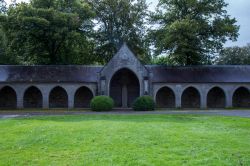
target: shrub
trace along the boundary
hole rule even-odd
[[[94,97],[91,101],[90,106],[92,111],[99,111],[97,112],[106,111],[110,111],[112,110],[114,106],[114,102],[113,99],[107,96],[96,96],[98,97]]]
[[[133,109],[136,111],[153,111],[155,108],[155,103],[152,97],[150,96],[143,96],[138,98],[137,98],[134,103],[133,105]]]

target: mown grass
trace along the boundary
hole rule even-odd
[[[200,116],[194,115],[83,115],[81,116],[54,116],[12,119],[4,119],[0,120],[0,165],[70,165],[74,166],[79,165],[119,165],[130,166],[143,165],[156,165],[160,166],[165,165],[233,165],[250,165],[250,119],[233,117]]]

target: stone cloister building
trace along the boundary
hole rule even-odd
[[[159,108],[200,108],[204,109],[209,108],[246,108],[250,107],[250,66],[204,66],[182,67],[175,67],[151,65],[143,65],[125,44],[106,66],[0,66],[0,109],[45,108],[88,108],[91,100],[94,96],[101,95],[108,95],[114,99],[116,107],[121,107],[125,108],[130,107],[136,98],[143,95],[149,95],[154,98]]]

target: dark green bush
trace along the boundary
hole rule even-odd
[[[110,111],[112,110],[114,106],[114,102],[113,99],[107,96],[98,96],[94,97],[91,101],[90,106],[92,111],[96,111],[100,112],[105,111]]]
[[[138,111],[153,111],[155,108],[155,103],[152,97],[150,96],[143,96],[138,98],[137,98],[134,103],[133,106],[133,110]]]

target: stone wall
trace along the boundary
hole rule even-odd
[[[42,103],[42,108],[46,109],[51,108],[59,107],[74,108],[75,102],[75,95],[78,89],[84,87],[88,88],[95,97],[97,90],[97,84],[95,83],[44,83],[34,84],[28,83],[26,84],[14,83],[12,84],[0,84],[0,108],[4,109],[7,108],[16,108],[16,107],[20,109],[25,108],[29,108],[33,107],[37,108],[41,106],[41,101]],[[32,91],[28,90],[32,87],[35,87],[42,95],[42,100],[38,99],[39,98],[37,94],[35,96],[34,91],[33,89]],[[52,91],[55,87],[61,87],[59,88],[66,92],[64,93],[56,93],[58,92],[53,93]],[[53,100],[56,100],[56,103],[54,102],[50,104],[50,98],[51,92],[55,95],[52,95]],[[89,101],[91,99],[87,99],[88,101],[83,101],[82,103],[90,102]],[[6,87],[9,87],[7,92],[5,91]],[[78,102],[79,104],[79,98],[78,100],[77,98]],[[88,98],[88,94],[87,93],[87,98]],[[67,95],[67,100],[66,98]]]
[[[161,91],[163,87],[171,89],[174,93],[175,99],[175,108],[190,107],[189,104],[193,107],[198,107],[203,109],[210,108],[243,108],[245,107],[250,108],[250,84],[226,83],[194,83],[177,84],[175,83],[154,83],[152,86],[153,96],[157,103],[161,103],[161,105],[168,104],[167,97],[165,101],[163,97],[159,98],[159,93],[162,97],[164,95],[161,93],[168,93]],[[198,94],[190,93],[189,95],[183,96],[183,92],[191,87],[197,90]],[[165,94],[166,97],[170,94]]]
[[[238,84],[234,83],[220,84],[212,83],[204,84],[191,84],[155,83],[152,86],[153,97],[160,106],[160,107],[169,108],[176,107],[174,108],[189,107],[197,107],[205,109],[206,108],[230,108],[234,107],[239,108],[250,108],[250,91],[249,93],[250,85],[248,84]],[[36,108],[41,107],[46,109],[51,107],[54,108],[55,106],[49,104],[49,96],[55,87],[60,87],[61,91],[66,91],[63,93],[59,93],[55,92],[55,97],[59,102],[59,107],[76,108],[81,108],[88,106],[91,98],[96,95],[97,89],[97,84],[93,83],[87,84],[75,84],[77,83],[67,84],[62,83],[54,84],[30,84],[0,84],[0,108],[3,109],[24,108]],[[193,90],[189,93],[185,91],[191,87]],[[40,91],[41,95],[38,95]]]

